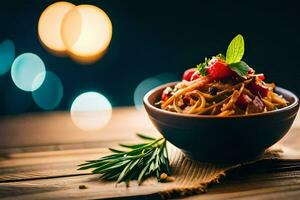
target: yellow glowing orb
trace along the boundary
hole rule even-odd
[[[69,55],[75,60],[84,63],[90,63],[94,62],[104,55],[110,43],[112,36],[112,24],[109,18],[104,11],[97,7],[92,5],[78,5],[80,6],[73,7],[65,16],[62,22],[61,33],[62,39],[67,50]]]
[[[64,16],[65,16],[72,8],[76,6],[68,2],[57,2],[49,6],[44,10],[39,19],[38,26],[38,34],[41,41],[44,46],[53,53],[60,55],[65,53],[66,49],[61,36],[61,27]]]

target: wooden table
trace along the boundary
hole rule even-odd
[[[60,112],[40,114],[31,114],[14,117],[7,117],[0,119],[0,199],[118,199],[160,199],[155,193],[158,188],[146,186],[147,184],[140,186],[133,185],[129,188],[120,186],[115,187],[113,183],[104,183],[99,181],[97,175],[93,175],[85,171],[76,171],[77,165],[85,160],[97,158],[108,153],[107,147],[114,146],[121,142],[136,141],[135,133],[140,132],[153,135],[159,135],[152,125],[144,112],[137,111],[132,107],[114,109],[112,121],[100,131],[86,132],[80,130],[72,123],[68,112]],[[253,166],[244,167],[229,172],[226,177],[222,178],[219,184],[214,184],[209,187],[207,193],[189,197],[185,199],[198,199],[202,200],[219,199],[300,199],[300,118],[297,118],[292,129],[286,137],[280,141],[280,145],[288,146],[289,155],[291,160],[274,162],[263,161]],[[87,189],[79,189],[79,185],[85,185]]]

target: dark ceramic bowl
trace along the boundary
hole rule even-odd
[[[263,153],[265,149],[271,146],[281,139],[289,130],[296,116],[299,106],[298,98],[294,93],[282,88],[276,87],[275,91],[279,94],[283,95],[290,103],[290,105],[279,110],[256,114],[223,117],[187,114],[181,114],[163,110],[154,106],[155,102],[159,101],[163,90],[168,86],[173,86],[177,83],[173,82],[156,88],[148,92],[144,98],[144,105],[151,120],[160,133],[170,142],[180,149],[186,154],[198,160],[206,162],[234,162],[251,159]]]

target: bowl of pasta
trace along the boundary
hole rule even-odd
[[[280,140],[289,130],[297,114],[299,107],[299,101],[296,95],[285,89],[278,87],[273,83],[268,83],[264,74],[257,74],[254,69],[248,66],[245,62],[241,60],[243,53],[230,52],[231,45],[235,45],[234,51],[240,46],[244,44],[243,37],[240,34],[231,41],[225,56],[219,54],[209,59],[206,58],[204,62],[191,69],[186,70],[183,75],[182,81],[170,83],[155,88],[147,93],[144,98],[144,106],[152,122],[159,132],[171,143],[182,150],[186,154],[198,160],[206,162],[233,162],[251,159],[260,155],[268,148]],[[231,54],[239,55],[239,58],[231,59]]]

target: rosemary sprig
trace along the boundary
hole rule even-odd
[[[109,148],[112,153],[111,155],[105,156],[96,160],[91,160],[81,164],[79,170],[93,169],[92,173],[97,174],[101,174],[101,178],[107,180],[115,180],[119,183],[124,182],[128,185],[131,180],[138,180],[139,185],[147,178],[151,176],[156,176],[158,181],[166,181],[161,179],[161,175],[164,174],[163,178],[164,177],[171,174],[167,149],[166,140],[163,138],[156,139],[151,137],[140,134],[137,134],[137,136],[145,141],[143,143],[130,145],[124,144],[120,144],[120,146],[126,148],[126,150],[121,150],[117,149]]]

